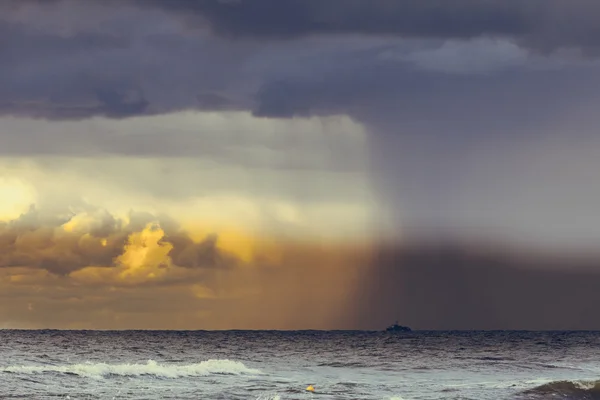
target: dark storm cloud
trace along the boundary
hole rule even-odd
[[[432,0],[428,1],[412,0],[228,0],[145,0],[107,1],[87,0],[87,4],[97,5],[103,3],[110,7],[135,6],[142,8],[155,8],[182,16],[190,25],[201,27],[208,24],[216,34],[235,38],[288,39],[311,35],[340,34],[387,35],[409,38],[468,39],[484,36],[501,36],[522,39],[534,46],[549,49],[561,47],[596,47],[600,38],[600,31],[596,23],[600,10],[600,5],[594,0],[574,0],[567,2],[560,0],[450,0]],[[51,7],[60,5],[61,1],[22,0],[8,2],[9,10],[34,5]]]
[[[40,118],[55,120],[79,120],[97,116],[112,118],[158,114],[189,109],[232,110],[244,108],[244,101],[229,99],[227,93],[229,84],[236,81],[234,74],[240,70],[239,61],[245,50],[236,51],[236,46],[226,48],[206,38],[186,37],[175,34],[139,35],[129,32],[116,34],[97,32],[76,32],[67,35],[53,32],[39,32],[34,25],[0,23],[0,30],[4,39],[0,47],[0,87],[0,115]]]
[[[545,50],[572,47],[593,51],[600,36],[596,23],[600,8],[597,2],[589,0],[560,1],[474,0],[438,1],[332,0],[174,1],[120,1],[111,2],[25,1],[4,3],[0,25],[3,40],[0,46],[0,114],[53,119],[81,119],[99,115],[113,118],[162,113],[188,109],[219,110],[250,109],[263,116],[283,116],[350,112],[371,79],[374,89],[362,102],[363,108],[377,109],[390,93],[401,90],[394,82],[406,80],[408,68],[437,68],[439,74],[459,60],[469,75],[471,66],[482,63],[491,70],[508,62],[515,62],[515,49],[502,48],[491,54],[441,54],[434,57],[419,50],[438,46],[448,39],[472,39],[504,36],[526,47]],[[374,44],[368,51],[334,50],[320,40],[330,34],[354,35],[355,46],[366,38],[385,34],[387,42],[379,48]],[[397,69],[396,73],[378,77],[379,67],[382,63]],[[211,26],[216,35],[210,36],[201,29],[183,29],[182,21],[193,27]],[[318,87],[323,87],[324,101],[308,96]],[[425,43],[409,45],[403,39],[429,39]],[[392,52],[392,60],[382,60],[387,48]],[[298,39],[272,43],[269,39]],[[494,48],[494,43],[483,43],[482,48]],[[346,77],[342,85],[331,84],[342,81],[337,74]],[[413,91],[426,91],[427,87],[413,87]],[[228,40],[232,37],[261,40]]]
[[[75,35],[67,35],[50,32],[41,32],[33,26],[28,26],[22,23],[0,21],[0,34],[3,38],[0,47],[0,69],[3,73],[2,85],[3,89],[0,99],[0,114],[20,115],[56,119],[80,119],[98,115],[116,118],[143,113],[148,104],[144,99],[138,88],[128,82],[105,76],[98,69],[95,79],[81,69],[75,70],[63,61],[70,59],[84,65],[99,52],[107,52],[123,50],[130,47],[130,38],[115,34],[96,32],[80,32]]]
[[[428,120],[433,123],[441,121],[452,122],[452,126],[444,125],[444,130],[470,127],[492,129],[496,126],[510,134],[510,129],[504,129],[505,125],[514,126],[527,124],[597,96],[599,75],[595,67],[574,67],[567,72],[563,69],[529,70],[510,69],[490,75],[457,75],[424,71],[392,63],[372,63],[358,67],[347,67],[339,71],[325,73],[312,79],[293,78],[265,83],[258,93],[255,114],[259,116],[288,117],[348,112],[373,126],[386,121],[398,123]],[[489,121],[495,119],[493,126]],[[531,108],[524,105],[536,105]]]
[[[226,46],[217,39],[182,33],[181,24],[168,15],[127,7],[127,2],[108,3],[98,2],[30,2],[26,1],[7,8],[7,4],[0,4],[0,88],[0,115],[8,115],[59,120],[79,120],[97,116],[112,118],[158,114],[189,109],[239,109],[244,102],[228,100],[228,85],[236,83],[235,73],[240,71],[240,63],[249,52],[246,47],[234,44]],[[91,23],[81,24],[82,19]]]
[[[535,254],[495,243],[481,244],[460,244],[449,242],[443,244],[408,244],[395,249],[381,250],[373,262],[373,269],[357,295],[356,325],[367,329],[385,326],[396,319],[417,329],[528,329],[535,330],[600,329],[596,307],[600,298],[597,288],[600,283],[599,263],[597,256],[583,255]]]
[[[487,0],[432,0],[428,1],[414,0],[247,0],[224,1],[220,0],[193,1],[187,0],[166,1],[142,1],[137,4],[146,6],[152,4],[165,10],[179,12],[190,20],[190,16],[196,14],[200,23],[207,22],[217,34],[238,38],[251,37],[262,39],[286,39],[315,34],[345,34],[392,35],[407,38],[468,39],[483,36],[500,36],[516,38],[531,46],[546,50],[562,47],[595,47],[599,44],[600,34],[596,21],[600,13],[600,5],[594,0],[575,0],[567,2],[560,0]]]

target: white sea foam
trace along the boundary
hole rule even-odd
[[[25,366],[9,366],[2,369],[0,371],[5,372],[23,374],[35,374],[53,372],[67,374],[72,374],[92,378],[102,378],[109,375],[128,376],[139,376],[148,375],[165,378],[174,378],[194,376],[206,376],[215,374],[236,375],[254,375],[263,374],[260,370],[249,368],[240,362],[228,360],[209,360],[198,363],[185,365],[167,364],[160,364],[150,359],[146,364],[122,364],[88,363],[57,366],[47,365]]]
[[[275,394],[273,395],[261,395],[255,400],[281,400],[281,398],[279,395]]]

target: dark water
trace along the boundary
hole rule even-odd
[[[517,332],[418,332],[407,334],[391,334],[379,332],[163,332],[138,331],[116,332],[84,331],[6,331],[0,331],[0,398],[53,399],[61,398],[80,399],[301,399],[312,398],[347,399],[600,399],[600,385],[594,381],[600,378],[600,333],[563,332],[543,333]],[[304,391],[308,384],[314,384],[315,394]]]

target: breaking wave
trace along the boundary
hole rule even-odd
[[[535,399],[557,398],[575,400],[600,399],[600,381],[553,381],[522,392],[529,397],[526,398]]]
[[[60,366],[47,365],[37,366],[9,366],[0,370],[5,373],[25,374],[56,373],[75,375],[92,378],[101,378],[109,376],[153,376],[163,378],[174,378],[196,376],[205,376],[217,374],[224,375],[258,375],[263,373],[259,370],[246,367],[243,363],[229,360],[209,360],[198,363],[185,365],[167,364],[160,364],[150,359],[146,364],[139,363],[127,364],[86,363]]]

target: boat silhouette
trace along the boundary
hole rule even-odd
[[[387,333],[388,332],[410,332],[412,331],[410,327],[399,325],[397,321],[392,325],[386,328]]]

